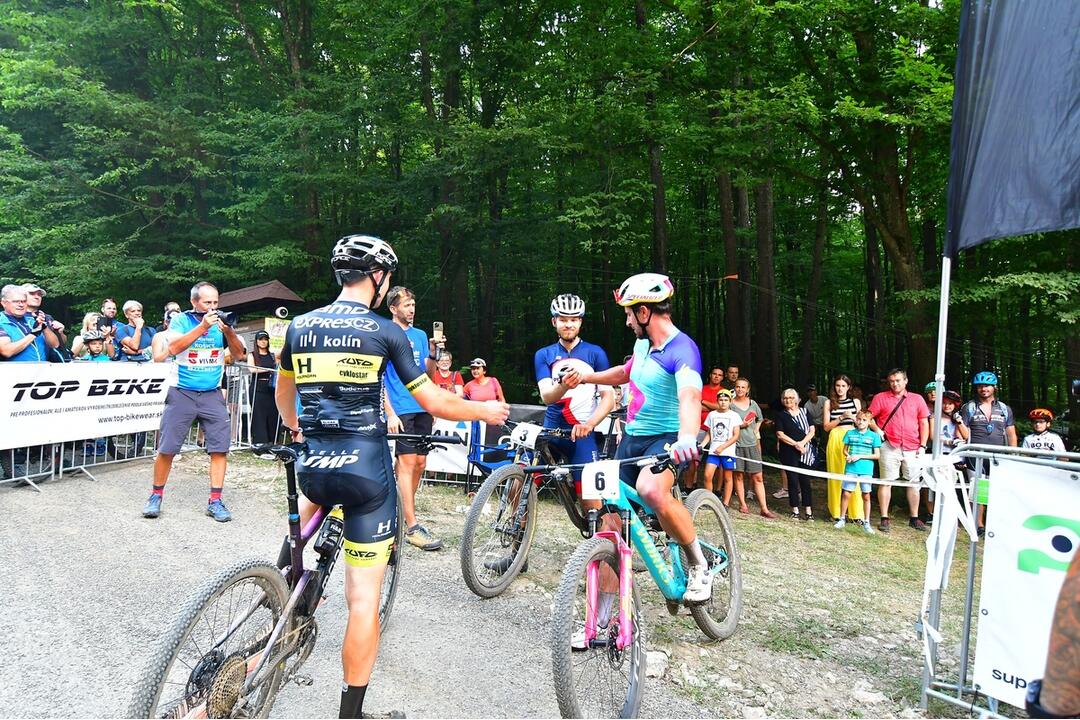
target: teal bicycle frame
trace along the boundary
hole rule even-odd
[[[681,560],[678,542],[668,539],[670,561],[662,557],[638,512],[654,517],[655,513],[644,501],[634,488],[620,480],[620,494],[618,499],[607,503],[607,507],[617,507],[622,523],[622,533],[608,530],[596,532],[598,513],[594,510],[589,513],[590,528],[594,529],[593,536],[609,539],[616,547],[619,563],[619,628],[615,647],[620,650],[629,646],[633,639],[632,626],[632,557],[631,544],[641,556],[654,582],[668,601],[680,603],[686,590],[687,576]],[[586,606],[585,639],[591,645],[597,634],[597,606],[600,582],[600,561],[595,561],[587,568],[586,583]],[[713,573],[725,570],[730,562],[725,550],[701,541],[702,550],[713,557],[709,567]],[[635,513],[635,504],[640,510]]]

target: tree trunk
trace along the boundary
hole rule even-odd
[[[773,184],[771,178],[754,187],[758,265],[758,311],[757,338],[763,362],[759,365],[757,376],[758,396],[771,399],[778,393],[780,380],[780,361],[778,315],[774,261],[773,234],[774,227],[773,208]]]
[[[865,239],[865,272],[867,280],[865,314],[869,321],[867,345],[862,375],[874,383],[872,387],[876,392],[877,381],[887,368],[883,367],[886,362],[883,279],[880,248],[875,227],[867,219],[864,211],[863,216]]]
[[[755,253],[750,231],[749,194],[745,186],[736,186],[734,194],[735,222],[737,236],[743,249],[738,258],[738,272],[740,280],[744,283],[750,283],[753,279],[751,260]],[[751,292],[741,292],[741,313],[740,324],[737,331],[741,336],[736,346],[744,349],[739,366],[743,374],[749,377],[752,373],[751,362],[755,354],[752,347],[751,332],[753,324],[754,311]],[[741,238],[737,231],[742,229]],[[749,287],[744,284],[743,288]]]
[[[725,301],[724,312],[728,347],[726,356],[717,360],[727,364],[733,363],[743,367],[748,355],[744,336],[743,289],[740,272],[731,179],[730,172],[718,173],[716,180],[716,190],[717,204],[720,210],[725,261],[724,280],[723,284]]]
[[[652,250],[653,268],[656,272],[667,273],[667,251],[666,204],[661,148],[655,136],[657,125],[655,92],[650,88],[645,95],[648,129],[646,140],[648,153],[650,180],[653,190],[652,224],[653,246]],[[649,42],[648,37],[647,21],[644,0],[635,0],[635,19],[637,29],[643,38],[643,42]]]
[[[802,320],[801,342],[800,353],[796,369],[797,387],[804,388],[814,377],[813,359],[814,339],[814,329],[817,316],[817,306],[822,278],[822,263],[825,245],[828,233],[828,207],[826,190],[822,188],[819,192],[814,244],[811,262],[811,271]]]

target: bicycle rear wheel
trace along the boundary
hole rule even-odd
[[[555,687],[561,715],[566,718],[629,718],[637,716],[642,700],[646,656],[640,599],[634,585],[632,600],[633,635],[631,644],[622,650],[616,648],[620,609],[616,598],[607,628],[597,630],[597,646],[582,650],[572,649],[573,636],[582,632],[585,624],[587,570],[594,561],[608,567],[618,575],[618,559],[611,542],[603,538],[595,538],[583,542],[568,561],[553,603],[551,648]]]
[[[486,479],[474,497],[465,522],[460,549],[460,559],[463,577],[468,587],[480,597],[489,598],[502,594],[519,573],[527,558],[535,530],[537,497],[535,484],[527,478],[520,465],[510,464],[499,468]],[[524,513],[520,512],[522,492],[526,492]]]
[[[218,717],[267,717],[279,688],[285,666],[285,655],[275,659],[260,672],[261,679],[245,694],[242,687],[268,649],[266,644],[288,601],[288,588],[278,567],[260,560],[246,560],[229,567],[206,581],[177,612],[170,627],[158,640],[144,671],[138,679],[128,716],[142,718],[199,716]],[[286,626],[273,651],[278,652],[286,646],[290,628]]]
[[[393,547],[382,583],[379,610],[380,633],[387,627],[395,598],[400,578],[402,561],[404,556],[404,536],[405,526],[399,499],[397,530]]]
[[[686,502],[686,506],[692,518],[703,553],[712,571],[712,595],[707,603],[689,606],[691,613],[700,629],[709,637],[716,640],[723,640],[729,637],[736,631],[742,608],[742,592],[741,561],[736,544],[733,526],[725,508],[714,494],[704,489],[698,489],[691,493]]]

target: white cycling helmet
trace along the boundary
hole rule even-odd
[[[396,271],[398,264],[398,259],[391,246],[382,239],[372,236],[358,234],[343,237],[336,242],[331,254],[330,263],[339,284],[355,273],[368,274],[381,269],[390,272]]]
[[[573,294],[561,294],[552,300],[550,307],[551,317],[561,316],[570,317],[585,317],[585,303],[581,298]]]
[[[615,301],[619,306],[628,307],[641,303],[657,303],[671,298],[674,294],[674,287],[670,279],[665,275],[654,273],[640,273],[626,279],[618,290],[614,291]]]

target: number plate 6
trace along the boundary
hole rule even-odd
[[[536,440],[542,431],[543,427],[530,423],[522,422],[515,427],[511,435],[511,443],[527,448],[531,450],[536,450]]]
[[[582,499],[591,500],[601,499],[615,501],[619,500],[621,493],[620,489],[619,460],[608,460],[587,463],[582,470],[582,484],[581,495]]]

